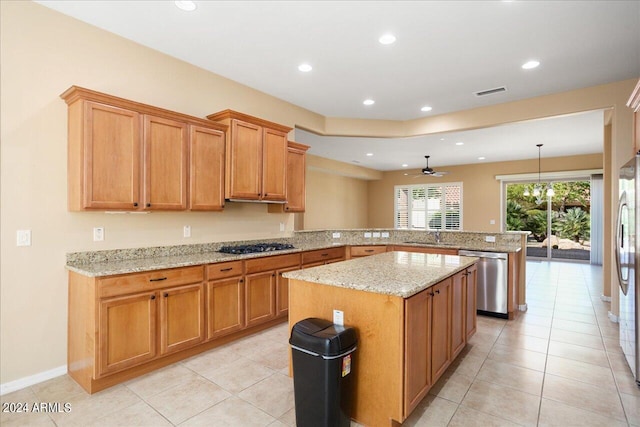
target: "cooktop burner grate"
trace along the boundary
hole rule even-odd
[[[229,246],[223,246],[217,251],[219,252],[233,254],[246,254],[255,253],[266,252],[290,249],[294,249],[294,245],[283,243],[260,243],[256,244],[245,245]]]

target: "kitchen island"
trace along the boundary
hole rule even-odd
[[[285,273],[284,277],[289,278],[289,327],[309,316],[333,320],[333,309],[344,312],[344,324],[355,328],[358,335],[358,349],[354,357],[353,368],[355,385],[352,418],[362,424],[369,426],[397,426],[406,419],[463,348],[476,329],[476,258],[459,256],[395,251],[347,261]]]

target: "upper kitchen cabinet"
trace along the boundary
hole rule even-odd
[[[269,212],[273,213],[288,212],[305,212],[306,190],[306,152],[309,148],[309,146],[295,142],[289,140],[288,144],[287,163],[286,203],[283,205],[277,205],[273,204],[269,206]]]
[[[640,80],[639,80],[627,104],[634,112],[634,128],[633,133],[635,152],[640,152]]]
[[[208,119],[228,125],[229,129],[226,139],[226,149],[225,198],[231,200],[244,200],[274,202],[285,202],[287,198],[287,135],[292,129],[288,127],[251,116],[231,110],[226,110],[207,116]]]
[[[95,210],[222,210],[221,184],[224,173],[224,136],[227,129],[225,125],[73,86],[61,95],[68,105],[68,209],[74,211]]]

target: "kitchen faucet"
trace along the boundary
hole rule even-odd
[[[436,242],[436,243],[440,243],[440,231],[438,230],[434,232],[433,232]]]

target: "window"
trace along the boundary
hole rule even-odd
[[[451,230],[462,230],[462,183],[449,183],[447,184],[431,184],[395,186],[395,228],[400,229]],[[444,223],[441,218],[445,218]]]

